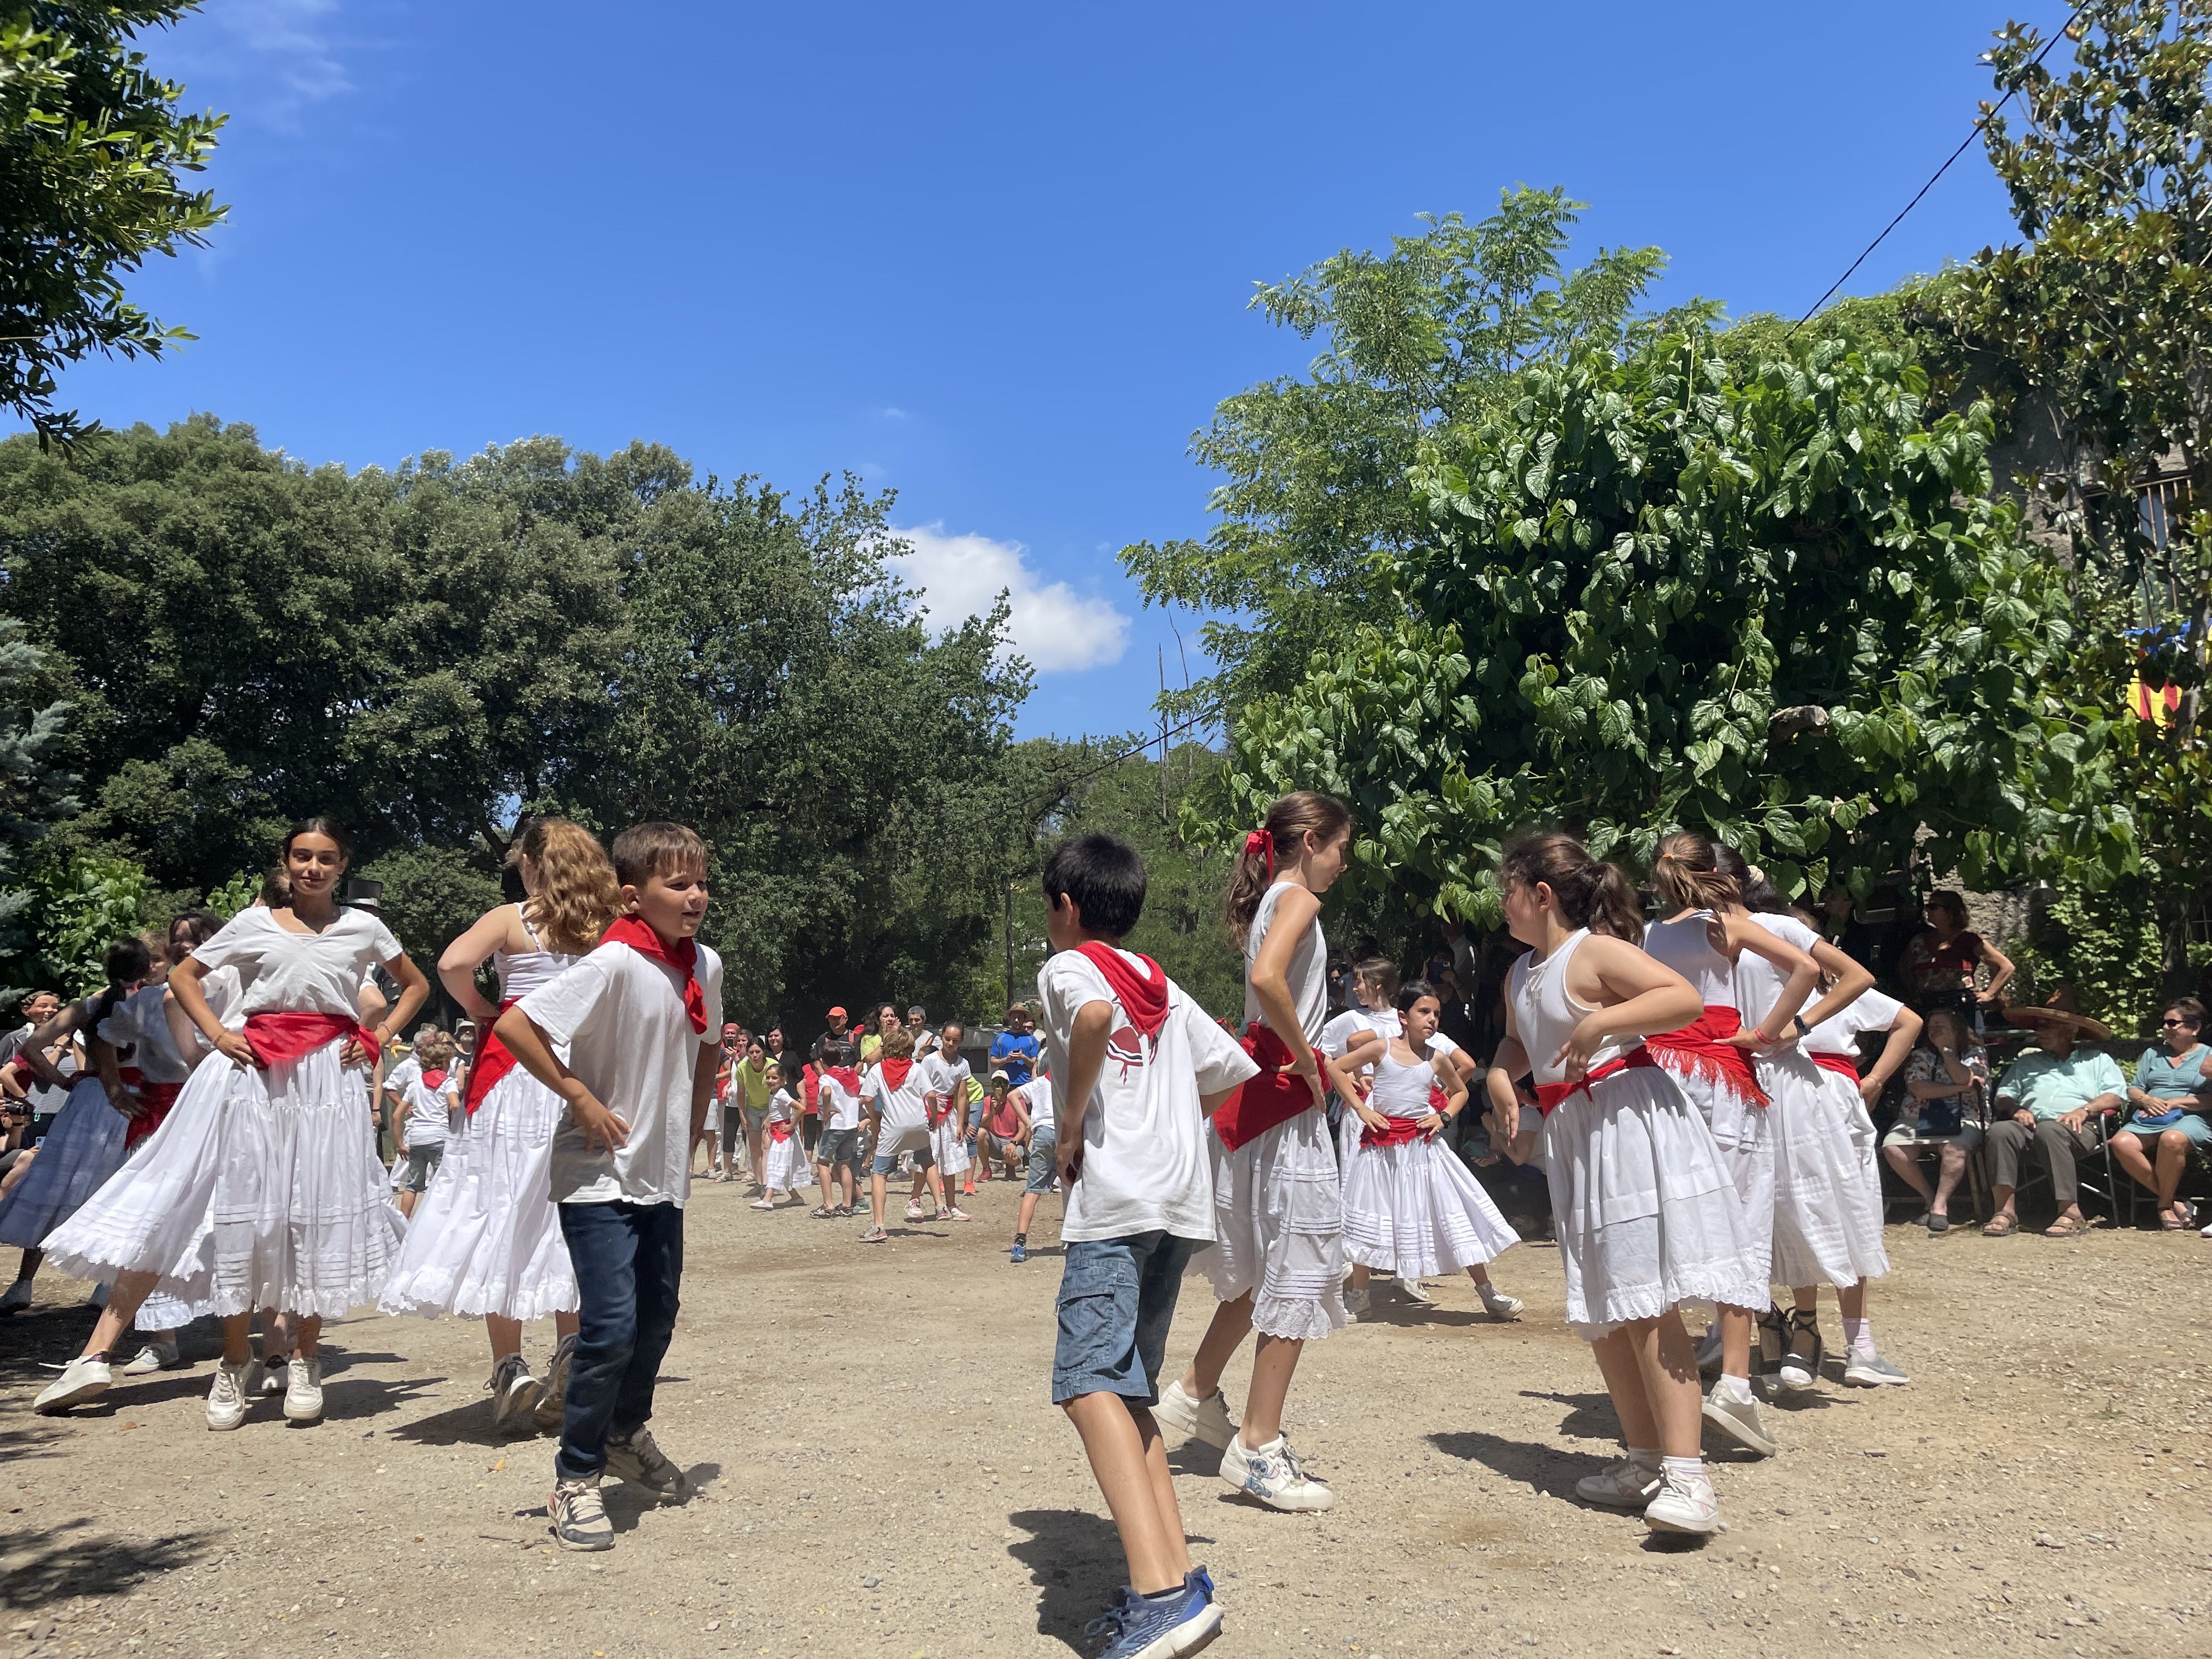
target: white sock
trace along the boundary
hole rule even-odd
[[[1754,1398],[1748,1376],[1724,1375],[1721,1377],[1719,1385],[1725,1396],[1739,1404],[1752,1403]]]
[[[1848,1351],[1871,1350],[1870,1318],[1852,1319],[1847,1317],[1842,1321]]]
[[[1711,1482],[1701,1456],[1686,1458],[1667,1457],[1662,1458],[1662,1472],[1670,1483],[1693,1492],[1711,1490]]]
[[[1655,1448],[1638,1448],[1631,1446],[1626,1448],[1629,1462],[1640,1471],[1653,1475],[1660,1474],[1662,1467],[1661,1449]]]

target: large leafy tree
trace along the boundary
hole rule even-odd
[[[124,280],[150,256],[195,244],[223,215],[209,191],[188,188],[185,176],[202,170],[223,118],[180,113],[181,85],[159,78],[134,43],[144,29],[170,24],[196,8],[196,0],[41,0],[0,10],[0,404],[32,422],[42,441],[77,437],[95,429],[56,404],[58,370],[90,353],[156,356],[185,331],[162,325],[127,298]]]
[[[1203,630],[1218,673],[1170,700],[1207,713],[1235,712],[1253,698],[1295,686],[1315,651],[1340,646],[1389,604],[1389,582],[1377,562],[1407,553],[1425,538],[1425,519],[1404,481],[1425,435],[1444,422],[1473,419],[1522,368],[1626,339],[1637,306],[1665,264],[1657,248],[1599,250],[1589,264],[1571,272],[1561,263],[1579,207],[1562,190],[1507,190],[1498,214],[1472,224],[1455,213],[1429,220],[1424,234],[1395,239],[1388,253],[1345,250],[1295,276],[1259,288],[1251,303],[1272,322],[1323,343],[1307,375],[1267,380],[1222,402],[1210,428],[1193,438],[1193,456],[1223,477],[1211,500],[1219,522],[1206,540],[1133,544],[1121,556],[1152,601],[1220,612]]]
[[[24,638],[21,623],[0,619],[0,960],[18,966],[27,943],[24,913],[33,899],[32,860],[55,822],[75,812],[77,803],[69,792],[76,780],[55,766],[54,757],[62,738],[67,705],[46,700],[40,693],[42,654]],[[0,988],[0,1002],[9,1001],[22,987]]]

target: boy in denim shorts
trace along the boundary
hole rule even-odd
[[[1164,1348],[1186,1263],[1215,1233],[1204,1120],[1258,1069],[1240,1046],[1146,957],[1119,948],[1141,913],[1147,877],[1136,850],[1115,836],[1092,833],[1055,848],[1042,872],[1053,951],[1039,974],[1045,1046],[1060,1103],[1053,1151],[1066,1196],[1052,1396],[1076,1427],[1113,1516],[1128,1564],[1129,1581],[1100,1622],[1108,1638],[1097,1659],[1141,1659],[1190,1653],[1211,1640],[1222,1625],[1208,1573],[1192,1564],[1160,1431],[1152,1417]]]
[[[1015,1263],[1024,1262],[1028,1259],[1027,1237],[1040,1199],[1052,1190],[1057,1177],[1058,1123],[1050,1076],[1042,1070],[1013,1093],[1027,1119],[1025,1187],[1018,1208],[1017,1229],[1010,1259]],[[1050,1063],[1048,1054],[1040,1054],[1040,1067]]]

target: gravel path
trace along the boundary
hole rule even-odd
[[[1004,1258],[1016,1194],[995,1182],[972,1201],[975,1221],[911,1228],[866,1249],[852,1225],[747,1210],[740,1188],[701,1187],[690,1211],[685,1307],[662,1384],[655,1437],[705,1487],[690,1506],[642,1512],[611,1484],[619,1547],[597,1558],[557,1552],[544,1531],[550,1442],[493,1439],[479,1327],[367,1316],[330,1328],[326,1421],[295,1429],[269,1403],[234,1435],[208,1434],[201,1410],[216,1344],[204,1328],[187,1334],[188,1370],[134,1382],[66,1419],[33,1417],[27,1401],[89,1328],[82,1285],[45,1275],[35,1306],[0,1328],[0,1656],[161,1654],[215,1659],[331,1655],[849,1655],[902,1659],[1073,1653],[1120,1576],[1119,1550],[1072,1431],[1047,1400],[1059,1253],[1041,1214],[1036,1260],[1018,1269]],[[1916,1380],[1901,1390],[1826,1389],[1782,1414],[1783,1455],[1716,1471],[1729,1533],[1700,1552],[1656,1545],[1637,1521],[1577,1507],[1571,1486],[1612,1454],[1612,1418],[1583,1346],[1563,1328],[1559,1267],[1548,1245],[1522,1246],[1495,1273],[1529,1308],[1517,1324],[1492,1324],[1460,1280],[1424,1316],[1378,1280],[1375,1318],[1310,1350],[1291,1401],[1294,1441],[1339,1500],[1325,1516],[1277,1516],[1231,1496],[1200,1445],[1176,1455],[1186,1522],[1219,1585],[1229,1622],[1215,1654],[1717,1655],[1832,1652],[2177,1656],[2212,1651],[2212,1363],[2204,1240],[2104,1230],[2072,1244],[1893,1229],[1897,1273],[1875,1296],[1876,1336]],[[1212,1305],[1200,1278],[1188,1282],[1169,1363],[1184,1363]]]

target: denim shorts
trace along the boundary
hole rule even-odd
[[[816,1162],[833,1167],[841,1164],[858,1164],[860,1129],[854,1127],[829,1128],[821,1130],[815,1151]]]
[[[1052,1401],[1057,1405],[1086,1394],[1109,1393],[1146,1408],[1157,1403],[1160,1369],[1185,1267],[1204,1243],[1154,1231],[1110,1240],[1068,1242],[1057,1309],[1058,1329],[1052,1380]]]
[[[440,1167],[447,1146],[444,1142],[408,1148],[406,1162],[397,1184],[398,1190],[420,1194],[425,1190]]]
[[[934,1168],[933,1138],[926,1125],[915,1125],[903,1129],[890,1128],[880,1132],[871,1172],[876,1176],[889,1176],[896,1168],[902,1154],[911,1154],[917,1170]]]
[[[1028,1156],[1027,1175],[1024,1191],[1030,1194],[1047,1194],[1051,1191],[1056,1174],[1056,1135],[1033,1133]]]

